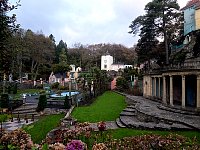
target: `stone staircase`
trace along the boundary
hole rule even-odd
[[[35,119],[39,118],[40,114],[36,112],[37,104],[31,103],[27,103],[13,110],[12,113],[14,117],[18,117],[18,114],[20,118],[24,118],[25,116],[26,114],[27,116],[27,118],[32,118],[34,115],[34,118],[37,118]]]
[[[129,99],[127,108],[124,109],[120,114],[119,118],[116,119],[116,123],[118,127],[125,128],[131,128],[146,129],[167,130],[200,130],[200,126],[199,121],[200,117],[195,114],[191,113],[188,114],[182,113],[178,110],[177,112],[173,112],[167,109],[168,110],[163,110],[164,108],[160,106],[160,103],[152,102],[151,100],[145,99],[141,97],[134,97],[133,95],[132,100]]]

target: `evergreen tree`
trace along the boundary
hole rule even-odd
[[[15,23],[16,19],[16,15],[14,13],[12,16],[8,16],[8,12],[13,11],[11,10],[16,9],[19,5],[17,2],[16,6],[8,4],[8,0],[1,0],[0,3],[0,52],[0,68],[1,72],[7,73],[10,71],[11,63],[12,60],[10,55],[11,53],[9,48],[8,47],[9,43],[8,40],[12,33],[13,32],[17,29],[19,25],[16,26]]]
[[[172,39],[169,38],[173,38],[172,34],[177,36],[178,35],[181,33],[180,26],[182,26],[182,15],[179,10],[179,6],[177,2],[177,0],[152,0],[152,2],[149,2],[145,7],[146,14],[143,16],[141,16],[135,19],[129,27],[131,28],[131,29],[130,33],[135,34],[137,34],[140,28],[141,28],[141,33],[142,32],[152,32],[152,34],[156,34],[155,36],[158,38],[163,38],[164,40],[165,46],[166,60],[166,64],[168,64],[169,50],[169,43],[170,43]],[[148,25],[148,23],[151,27],[151,31],[147,30],[145,31],[144,28],[142,28],[144,25],[143,23],[145,23],[145,25]],[[141,23],[141,19],[137,19],[139,18],[141,18],[147,21]],[[146,18],[151,18],[149,23]]]
[[[67,56],[67,45],[62,39],[56,47],[55,52],[55,64],[58,64],[60,61],[59,57],[60,59],[60,54],[63,49],[64,49],[64,50]]]

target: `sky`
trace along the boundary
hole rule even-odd
[[[129,26],[136,17],[144,14],[144,8],[147,3],[152,0],[21,0],[20,2],[21,6],[17,9],[11,12],[17,14],[17,23],[19,23],[23,29],[30,29],[34,32],[41,32],[47,36],[53,34],[57,43],[61,40],[67,43],[68,47],[73,47],[74,44],[79,43],[84,45],[91,44],[107,43],[114,44],[121,44],[127,47],[131,47],[137,43],[138,37],[128,33],[130,30]],[[178,0],[180,7],[184,7],[189,0]],[[9,0],[10,3],[15,4],[16,0]]]

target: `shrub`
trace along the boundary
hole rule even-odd
[[[8,108],[9,104],[9,95],[7,94],[2,94],[1,96],[0,107],[3,108]]]
[[[117,78],[116,82],[117,90],[122,91],[124,91],[128,89],[129,88],[127,80],[123,77],[118,77],[120,78]]]
[[[13,87],[13,94],[17,94],[17,83],[15,83]]]
[[[85,149],[84,146],[85,148],[85,143],[84,143],[80,140],[73,140],[67,144],[66,149],[67,150],[84,150]]]
[[[11,94],[11,93],[16,94],[17,92],[17,83],[9,83],[8,88],[8,93]]]
[[[65,109],[69,109],[71,107],[70,102],[70,100],[68,96],[66,95],[64,103],[64,107]]]
[[[10,132],[6,132],[2,133],[2,136],[0,138],[0,143],[1,149],[7,150],[10,149],[8,150],[14,149],[12,150],[17,149],[15,150],[20,149],[26,150],[35,149],[33,148],[37,145],[33,144],[33,143],[31,139],[30,135],[29,135],[24,131],[21,129],[17,129],[15,130]]]
[[[59,83],[57,82],[56,82],[52,84],[51,87],[53,89],[57,89],[59,87]]]
[[[40,95],[38,105],[36,110],[37,112],[42,111],[44,110],[47,104],[47,100],[46,95],[42,94],[44,95]]]

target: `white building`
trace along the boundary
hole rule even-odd
[[[107,71],[111,70],[111,66],[113,63],[113,57],[109,55],[104,55],[106,56],[101,56],[101,70],[106,70]]]
[[[122,70],[129,67],[134,67],[131,65],[117,64],[113,64],[113,59],[114,61],[113,56],[107,55],[103,55],[105,56],[101,56],[101,70],[105,70],[108,71],[112,70],[117,71],[120,69],[122,69]]]

